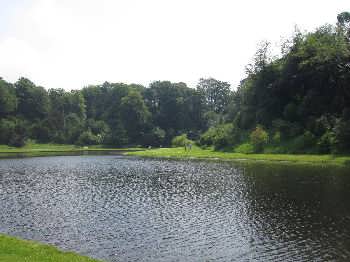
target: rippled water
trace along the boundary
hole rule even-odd
[[[311,261],[350,260],[350,172],[333,168],[323,168],[280,165],[242,165],[226,163],[155,160],[146,160],[117,156],[70,156],[66,157],[54,157],[0,160],[0,232],[53,244],[61,248],[109,261]]]

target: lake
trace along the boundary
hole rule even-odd
[[[27,239],[36,240],[55,245],[62,249],[75,251],[82,254],[108,261],[338,261],[350,260],[350,171],[332,166],[324,167],[277,164],[254,164],[219,162],[156,160],[119,156],[59,156],[0,160],[0,232]]]

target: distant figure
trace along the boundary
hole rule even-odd
[[[185,146],[185,151],[190,151],[192,148],[192,144],[190,143],[186,143]]]
[[[148,146],[148,149],[152,149],[152,147],[150,146]]]

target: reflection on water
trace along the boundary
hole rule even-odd
[[[62,248],[109,261],[298,261],[350,260],[350,208],[348,201],[350,194],[350,177],[346,170],[337,169],[333,167],[323,168],[280,165],[252,165],[160,160],[146,160],[116,156],[71,156],[67,157],[55,157],[0,160],[0,232],[54,244]]]

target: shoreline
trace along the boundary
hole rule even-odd
[[[21,148],[11,148],[0,145],[0,159],[22,158],[31,157],[60,156],[89,155],[115,155],[134,156],[147,158],[166,159],[189,160],[197,160],[235,162],[251,162],[264,163],[318,165],[335,165],[350,168],[350,156],[346,155],[322,155],[300,154],[250,154],[216,151],[212,149],[203,149],[198,147],[194,147],[189,151],[185,151],[184,148],[156,148],[152,149],[140,148],[112,148],[91,146],[87,148],[70,145],[38,144],[34,144]]]
[[[33,144],[21,148],[17,148],[0,145],[0,159],[18,158],[33,157],[58,156],[83,155],[92,155],[107,154],[120,155],[126,152],[133,152],[138,151],[144,149],[136,148],[118,148],[98,147],[94,146],[88,147],[77,147],[73,145],[68,145],[46,144]]]
[[[160,159],[196,160],[218,161],[233,162],[246,162],[281,164],[292,164],[315,165],[335,165],[350,168],[350,156],[324,155],[288,154],[247,154],[215,151],[211,149],[205,149],[195,148],[190,151],[186,151],[182,148],[163,148],[159,149],[153,149],[134,152],[128,152],[123,155]]]

